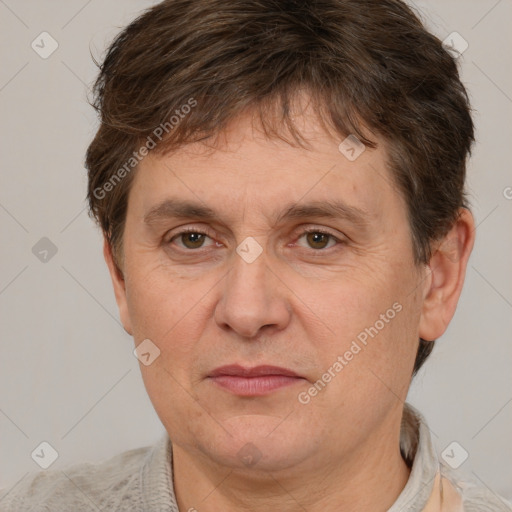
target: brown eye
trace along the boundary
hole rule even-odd
[[[185,233],[180,235],[182,242],[184,246],[190,249],[200,248],[204,243],[205,235],[201,233],[189,232],[191,233]]]
[[[327,234],[320,232],[311,232],[306,234],[307,241],[310,246],[315,249],[324,249],[327,245],[331,236]]]
[[[187,231],[176,234],[169,242],[170,243],[176,241],[179,246],[186,249],[198,249],[204,246],[206,241],[209,237],[204,233],[193,231]]]
[[[301,236],[298,239],[306,238],[307,248],[317,250],[321,250],[330,248],[340,243],[340,240],[331,233],[321,231],[317,229],[311,229],[303,232]],[[298,245],[300,245],[304,247],[303,243]]]

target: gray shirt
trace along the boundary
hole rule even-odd
[[[155,445],[126,451],[98,464],[80,463],[61,470],[48,470],[28,474],[12,488],[0,490],[0,512],[83,512],[88,511],[151,512],[179,512],[174,492],[172,470],[172,444],[166,432]],[[462,499],[464,512],[512,512],[512,505],[489,490],[459,478],[457,474],[439,461],[432,442],[430,432],[423,416],[411,406],[406,403],[403,416],[400,443],[402,455],[412,465],[409,480],[394,504],[387,512],[422,512],[435,489],[434,482],[437,473],[448,479]]]

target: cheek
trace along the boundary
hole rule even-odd
[[[136,339],[147,338],[158,340],[165,343],[172,335],[173,331],[180,328],[182,323],[190,323],[190,318],[196,314],[195,310],[200,309],[201,301],[207,292],[209,287],[206,279],[198,283],[172,272],[172,270],[160,264],[148,264],[141,261],[138,266],[134,261],[130,266],[126,281],[127,297],[128,306],[134,329]]]
[[[196,402],[193,387],[194,375],[192,371],[197,355],[197,345],[204,327],[205,306],[202,301],[210,288],[207,283],[187,283],[162,271],[157,268],[147,272],[132,272],[127,280],[128,305],[133,325],[134,337],[137,343],[149,338],[160,350],[159,356],[148,366],[140,364],[141,375],[149,397],[159,417],[168,430],[174,432],[183,432],[191,420],[203,425],[207,419],[202,416],[206,413]],[[193,419],[201,416],[201,420]]]
[[[329,344],[335,350],[342,350],[361,333],[379,321],[380,315],[386,313],[397,299],[397,295],[390,285],[389,281],[380,274],[374,275],[369,272],[365,275],[356,269],[350,269],[346,271],[341,271],[330,280],[321,282],[309,280],[297,285],[294,289],[303,302],[320,320],[326,335],[330,339]],[[302,316],[307,312],[304,308],[304,314],[297,313]],[[309,333],[313,338],[315,333]],[[391,311],[390,316],[395,312]]]
[[[198,357],[204,353],[202,343],[213,312],[212,302],[218,291],[216,287],[222,278],[222,274],[212,273],[197,279],[177,275],[167,267],[159,266],[133,268],[126,283],[127,287],[128,306],[133,327],[134,337],[137,343],[148,338],[160,349],[160,354],[155,363],[160,371],[151,372],[148,367],[141,366],[146,387],[150,386],[155,400],[165,400],[166,395],[180,394],[184,388],[194,393],[193,389],[199,378],[197,367]],[[183,399],[185,403],[191,398],[184,395]]]
[[[415,286],[413,273],[409,274],[407,268],[392,267],[388,265],[385,271],[368,271],[366,275],[355,273],[342,275],[324,285],[312,284],[300,291],[309,298],[308,303],[322,321],[321,328],[325,335],[319,336],[319,331],[309,330],[307,338],[311,347],[317,355],[321,371],[334,373],[336,377],[331,380],[337,382],[330,388],[347,402],[353,403],[378,400],[382,393],[389,394],[388,387],[400,395],[409,382],[417,346],[417,327],[419,319],[419,305],[417,293],[411,293]]]

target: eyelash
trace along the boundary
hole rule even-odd
[[[317,233],[329,236],[329,237],[337,242],[334,246],[322,249],[302,248],[308,250],[315,252],[326,252],[334,248],[338,245],[342,245],[344,242],[330,232],[321,228],[309,228],[302,230],[297,238],[297,241],[304,236],[311,233]],[[210,234],[207,229],[202,231],[193,227],[191,228],[186,228],[175,234],[165,243],[169,245],[176,239],[184,234],[191,233],[205,235],[211,238]],[[202,246],[197,249],[187,249],[179,248],[186,252],[200,252],[203,248]]]

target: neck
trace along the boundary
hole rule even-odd
[[[286,512],[305,510],[312,512],[337,512],[341,509],[345,512],[360,510],[386,511],[390,508],[406,485],[410,472],[400,453],[399,444],[399,422],[398,431],[388,428],[372,437],[372,442],[367,442],[341,457],[334,457],[328,453],[319,454],[314,461],[309,459],[295,467],[274,472],[258,470],[254,468],[242,470],[218,465],[197,451],[186,450],[173,443],[173,466],[174,488],[179,509],[185,511],[213,512],[258,511],[279,510]]]

